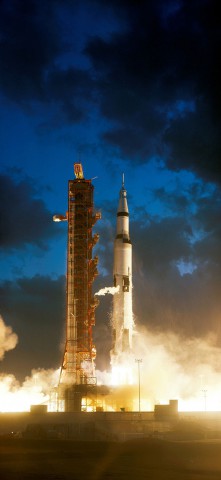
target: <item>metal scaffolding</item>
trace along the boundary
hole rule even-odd
[[[85,180],[81,164],[74,163],[75,180],[69,180],[68,187],[68,211],[66,216],[57,215],[53,217],[55,221],[64,220],[68,221],[67,277],[66,320],[66,341],[58,388],[64,393],[64,386],[70,386],[65,390],[69,391],[68,398],[75,396],[74,403],[79,403],[79,398],[87,397],[88,389],[96,384],[96,380],[94,366],[94,361],[96,354],[96,350],[93,343],[92,328],[95,323],[95,309],[98,304],[98,299],[92,295],[92,285],[95,278],[98,274],[97,266],[98,262],[98,256],[92,257],[92,250],[99,238],[98,234],[92,235],[92,228],[96,222],[101,217],[101,213],[94,213],[93,194],[94,188],[90,180]],[[81,408],[75,406],[74,409]]]

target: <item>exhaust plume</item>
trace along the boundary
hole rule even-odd
[[[172,332],[153,332],[137,327],[137,333],[134,343],[133,350],[129,355],[125,352],[115,356],[111,374],[107,372],[96,372],[98,379],[107,385],[118,386],[117,394],[126,410],[138,409],[138,380],[140,374],[141,411],[154,410],[154,405],[159,403],[168,404],[170,399],[178,399],[180,411],[221,411],[221,349],[217,344],[216,336],[212,333],[203,338],[187,338]],[[137,359],[141,360],[138,367]],[[114,402],[110,399],[110,404]]]

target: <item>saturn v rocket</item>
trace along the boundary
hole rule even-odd
[[[117,289],[113,299],[112,331],[113,343],[111,354],[112,363],[114,363],[114,358],[121,356],[125,352],[129,353],[132,349],[133,327],[132,294],[132,246],[129,233],[129,213],[127,201],[127,192],[124,186],[124,176],[123,174],[122,187],[120,191],[118,208],[117,213],[117,224],[116,235],[114,245],[114,264],[113,271],[114,285]]]

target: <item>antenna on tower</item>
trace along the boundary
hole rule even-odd
[[[124,188],[124,173],[122,173],[122,188]]]
[[[81,153],[81,147],[79,146],[77,150],[78,162],[79,163],[81,163],[81,155],[82,151]]]

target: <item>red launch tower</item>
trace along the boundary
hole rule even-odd
[[[56,215],[53,218],[54,221],[68,220],[67,273],[66,324],[66,340],[64,353],[60,376],[59,387],[68,386],[69,396],[75,397],[74,403],[75,407],[69,407],[64,410],[79,409],[79,400],[85,393],[86,389],[91,386],[96,384],[96,380],[94,368],[94,361],[96,354],[96,350],[93,343],[92,330],[95,323],[95,309],[98,304],[97,298],[92,295],[92,285],[95,278],[98,274],[97,268],[98,260],[98,256],[92,257],[92,250],[99,238],[98,234],[92,235],[92,228],[97,220],[101,218],[101,214],[94,212],[93,194],[94,188],[91,181],[84,178],[82,166],[80,163],[74,163],[75,180],[69,180],[68,187],[68,211],[66,216]],[[76,408],[76,391],[78,399],[78,407]]]

